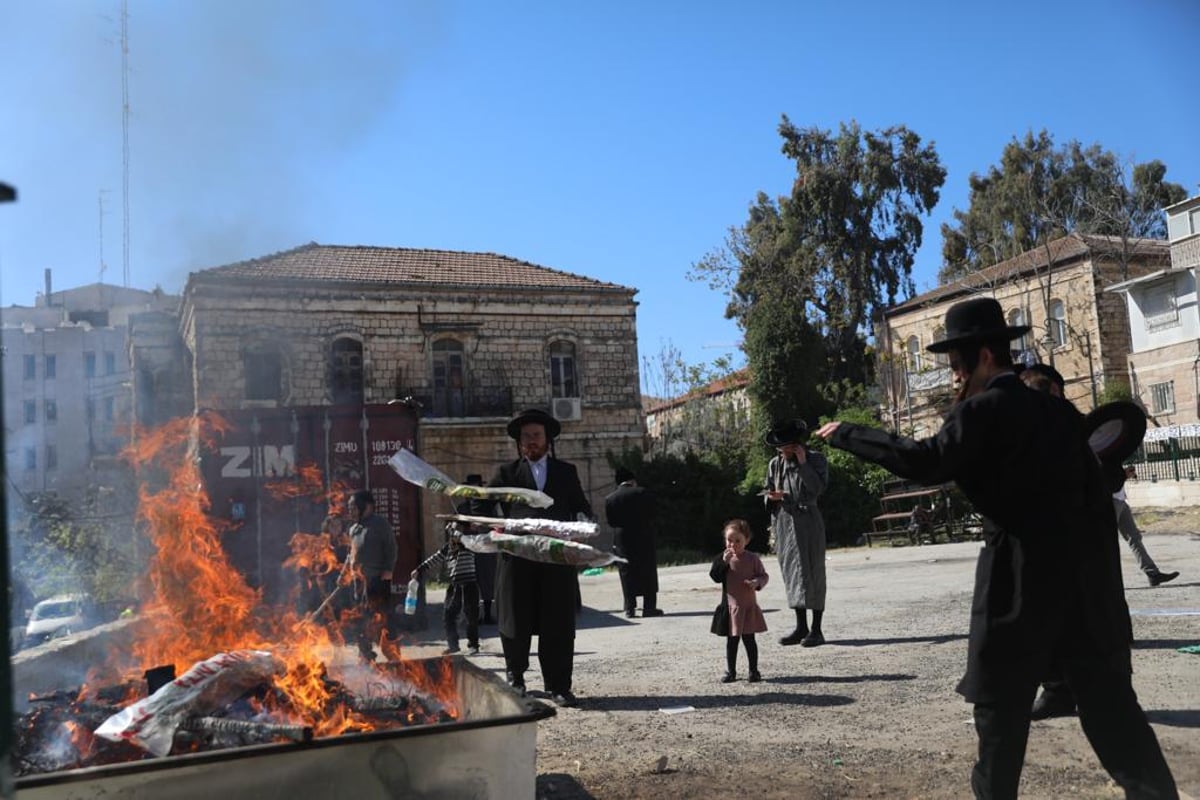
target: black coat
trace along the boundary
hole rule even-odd
[[[658,592],[656,549],[652,522],[655,512],[654,495],[642,486],[620,486],[614,491],[605,498],[606,521],[614,530],[614,552],[628,560],[628,564],[622,564],[619,568],[627,594],[639,596]]]
[[[1105,659],[1128,671],[1131,627],[1121,579],[1116,527],[1111,500],[1096,460],[1087,445],[1082,416],[1066,401],[1027,388],[1011,373],[993,378],[984,391],[957,405],[934,437],[918,441],[843,422],[830,440],[833,445],[881,465],[899,475],[931,486],[953,480],[984,518],[985,543],[977,567],[969,635],[967,672],[957,689],[973,702],[1001,702],[1011,698],[1020,687],[1043,678],[1051,660],[1060,655]]]
[[[574,638],[579,588],[576,567],[536,562],[501,553],[496,573],[496,607],[499,632],[505,637],[517,637],[535,634]],[[575,465],[549,457],[544,492],[556,501],[549,509],[535,509],[521,504],[499,504],[500,514],[512,518],[534,518],[574,521],[580,512],[591,517],[591,507],[582,489]],[[528,461],[521,459],[499,466],[487,486],[508,486],[535,489],[536,485]]]

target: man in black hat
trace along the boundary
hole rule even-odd
[[[524,693],[532,635],[538,634],[538,655],[545,689],[558,705],[566,707],[577,705],[572,690],[573,654],[576,612],[579,594],[578,573],[573,566],[536,562],[501,552],[496,572],[496,605],[499,631],[510,682],[514,688]],[[542,491],[555,501],[549,509],[534,509],[518,504],[500,504],[500,511],[506,517],[533,517],[572,522],[593,514],[574,465],[553,457],[553,440],[561,432],[560,422],[541,409],[520,411],[507,425],[507,434],[517,441],[520,459],[499,466],[488,486],[523,487]]]
[[[950,368],[959,384],[958,402],[935,437],[917,441],[854,424],[832,422],[817,430],[817,436],[909,479],[932,485],[953,479],[983,518],[986,543],[980,554],[969,632],[967,670],[957,689],[973,704],[979,746],[970,782],[977,798],[1016,798],[1027,741],[1031,707],[1038,683],[1053,663],[1059,663],[1077,697],[1082,727],[1102,764],[1129,796],[1175,798],[1178,790],[1131,684],[1130,619],[1124,598],[1112,504],[1096,458],[1089,447],[1081,415],[1061,399],[1027,389],[1013,372],[1008,341],[1029,331],[1028,326],[1007,326],[998,302],[986,297],[955,304],[946,315],[947,338],[927,348],[948,355]]]
[[[813,647],[824,644],[822,624],[826,598],[826,530],[817,500],[828,484],[828,464],[824,454],[810,450],[805,446],[809,431],[803,420],[795,419],[775,424],[765,435],[765,443],[778,451],[769,463],[764,488],[764,501],[771,518],[772,539],[787,593],[787,603],[796,613],[796,629],[780,639],[780,644]],[[812,625],[810,630],[806,617],[807,610],[812,610]]]
[[[614,551],[628,561],[618,567],[622,588],[626,617],[633,618],[635,614],[638,595],[643,598],[643,617],[663,616],[664,612],[656,604],[658,584],[655,541],[652,521],[655,511],[654,496],[644,487],[640,486],[634,473],[626,467],[618,467],[614,476],[617,488],[605,498],[606,521],[614,530]]]
[[[371,492],[364,489],[354,493],[351,498],[351,510],[356,520],[349,530],[351,545],[351,560],[365,582],[358,590],[358,597],[362,612],[362,622],[358,639],[358,646],[363,659],[375,661],[374,646],[386,625],[391,596],[391,580],[398,553],[397,542],[391,527],[385,518],[374,513],[375,501]]]

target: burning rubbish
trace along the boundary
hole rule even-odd
[[[304,614],[292,605],[270,604],[230,562],[222,541],[238,531],[212,513],[194,454],[223,433],[222,419],[212,414],[171,423],[155,431],[138,433],[136,450],[128,454],[140,476],[139,519],[153,545],[140,619],[134,621],[132,646],[113,647],[105,663],[96,665],[79,691],[59,691],[30,698],[31,709],[18,723],[16,773],[26,775],[268,742],[300,741],[455,721],[462,716],[461,699],[450,661],[403,661],[399,641],[382,632],[374,644],[384,661],[357,663],[345,640],[362,628],[363,610],[356,606],[337,615]],[[309,536],[293,542],[296,560],[312,568],[310,574],[328,574],[342,564],[319,553],[333,548],[327,538]],[[304,467],[294,476],[295,496],[323,500],[320,472]],[[180,677],[148,690],[142,678],[147,666],[161,665],[168,675],[185,668]]]

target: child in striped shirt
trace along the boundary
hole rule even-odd
[[[461,530],[458,524],[452,522],[446,526],[446,542],[441,548],[418,566],[412,573],[412,578],[416,578],[427,568],[439,563],[445,563],[449,571],[449,582],[444,607],[444,621],[447,643],[446,654],[460,653],[457,620],[460,611],[465,616],[469,655],[476,655],[479,651],[479,613],[480,601],[475,564],[474,553],[461,545]]]

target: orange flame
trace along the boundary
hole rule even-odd
[[[229,527],[212,516],[200,471],[198,453],[209,452],[230,427],[226,421],[212,413],[170,423],[156,430],[139,432],[127,455],[137,467],[142,481],[139,493],[139,518],[155,548],[147,572],[149,599],[143,603],[143,613],[151,623],[140,626],[123,671],[138,674],[146,667],[173,664],[179,673],[214,654],[236,649],[268,649],[285,663],[286,672],[275,680],[276,693],[269,693],[264,710],[282,721],[311,725],[318,736],[331,736],[350,730],[373,730],[377,723],[350,708],[332,689],[324,666],[345,645],[339,630],[297,613],[292,607],[268,607],[259,591],[250,587],[225,553],[220,540]],[[340,567],[328,534],[295,533],[291,541],[293,554],[284,564],[317,576],[327,575]],[[449,665],[442,669],[437,680],[431,679],[426,669],[393,664],[413,684],[440,701],[456,717],[458,702]],[[321,475],[314,465],[305,465],[290,479],[270,483],[280,497],[323,497]],[[389,661],[401,661],[399,643],[380,635],[380,650]],[[344,486],[330,491],[345,497]],[[352,612],[349,625],[360,616]]]

